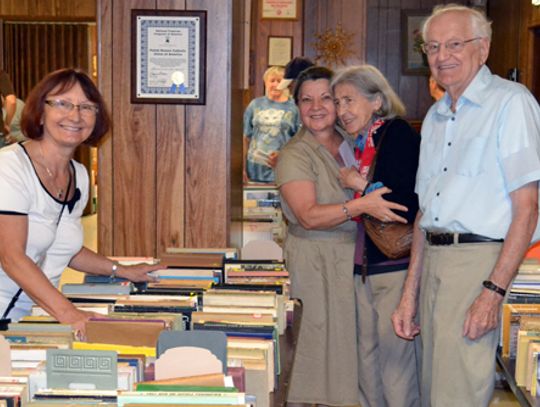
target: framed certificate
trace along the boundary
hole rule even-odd
[[[260,0],[261,16],[262,19],[279,19],[294,20],[298,19],[299,12],[300,6],[300,0]]]
[[[278,65],[285,66],[292,58],[292,48],[293,37],[283,36],[272,36],[268,38],[268,65],[271,66]]]
[[[205,104],[206,58],[206,11],[143,10],[134,9],[131,13],[132,45],[131,103],[141,103]]]

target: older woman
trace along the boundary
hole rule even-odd
[[[283,211],[288,220],[288,233],[285,245],[285,255],[291,276],[291,295],[303,301],[303,314],[288,397],[289,403],[302,403],[338,406],[358,404],[358,383],[353,270],[353,258],[357,226],[351,221],[352,217],[367,213],[380,219],[387,218],[396,221],[405,221],[402,217],[394,213],[392,209],[406,211],[404,206],[383,200],[382,194],[390,192],[388,188],[382,188],[365,197],[351,200],[351,193],[339,185],[339,168],[345,166],[339,147],[348,143],[335,126],[336,110],[330,86],[332,71],[322,67],[312,67],[302,72],[297,79],[294,95],[303,124],[302,128],[281,152],[276,169],[276,181],[281,193]]]
[[[388,187],[393,191],[385,195],[388,200],[405,205],[409,211],[401,214],[412,224],[418,209],[418,198],[414,191],[416,171],[418,164],[420,137],[407,122],[398,117],[405,113],[404,106],[380,71],[368,64],[349,68],[338,73],[332,82],[339,120],[348,133],[356,138],[356,153],[359,171],[355,168],[341,169],[341,177],[343,184],[366,196],[377,191],[379,187]],[[408,257],[392,261],[384,255],[364,231],[361,220],[358,224],[358,235],[355,254],[355,285],[357,301],[359,384],[362,396],[361,404],[365,407],[419,406],[420,402],[415,347],[415,343],[402,340],[394,334],[391,322],[391,316],[399,301],[409,261]],[[378,150],[373,176],[369,185],[366,178],[374,161],[375,151]]]
[[[289,96],[289,91],[285,89],[280,89],[279,85],[284,75],[284,68],[279,66],[272,66],[266,70],[263,76],[265,87],[265,96],[252,100],[244,113],[244,182],[251,181],[269,183],[275,180],[274,170],[280,150],[298,130],[300,124],[297,107]]]
[[[85,323],[92,315],[77,309],[56,288],[61,274],[67,265],[77,270],[102,275],[116,275],[134,281],[148,281],[152,279],[147,273],[160,266],[141,265],[128,267],[120,265],[83,247],[83,235],[80,219],[88,198],[88,175],[84,167],[72,159],[76,148],[82,144],[95,145],[109,129],[109,119],[102,97],[90,78],[82,72],[71,69],[63,69],[49,74],[33,89],[28,97],[22,118],[21,127],[29,141],[3,148],[0,152],[0,254],[0,316],[16,320],[28,313],[34,301],[61,322],[70,324],[84,336]]]

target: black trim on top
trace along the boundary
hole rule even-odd
[[[19,288],[18,290],[12,298],[10,302],[4,312],[1,318],[3,320],[7,318],[10,312],[14,307],[19,298],[22,293],[22,288]]]
[[[0,215],[12,215],[21,216],[25,216],[29,215],[27,213],[23,213],[14,211],[0,210]]]
[[[70,166],[72,170],[70,173],[70,181],[68,191],[70,190],[71,186],[71,174],[73,174],[74,183],[75,187],[75,191],[72,197],[69,201],[61,200],[57,199],[45,186],[37,171],[33,161],[30,156],[23,144],[21,141],[19,144],[28,158],[31,164],[35,174],[40,183],[41,186],[54,201],[61,205],[67,205],[70,213],[71,213],[77,201],[81,198],[81,194],[80,190],[77,185],[77,177],[75,167],[72,160],[70,160]],[[69,192],[66,196],[69,196]]]

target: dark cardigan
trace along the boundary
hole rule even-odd
[[[405,217],[409,223],[414,223],[418,208],[418,197],[414,190],[419,158],[420,136],[406,121],[400,118],[390,121],[386,121],[376,132],[373,137],[375,145],[379,148],[372,182],[381,182],[393,192],[383,195],[385,199],[404,205],[408,208],[407,212],[396,211],[399,215]],[[366,242],[367,264],[372,265],[389,260],[366,235]],[[384,131],[386,131],[381,145],[378,144]]]

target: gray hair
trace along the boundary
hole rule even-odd
[[[491,25],[491,21],[489,21],[484,12],[478,9],[452,3],[444,5],[438,5],[434,7],[431,15],[424,21],[422,29],[422,36],[425,41],[426,39],[426,34],[433,19],[438,16],[445,13],[452,12],[466,13],[469,15],[471,27],[475,36],[486,38],[491,41],[492,32]]]
[[[339,71],[333,79],[331,83],[332,90],[335,91],[335,87],[340,84],[347,83],[355,87],[360,93],[363,96],[371,102],[376,100],[379,97],[382,103],[380,109],[374,114],[378,117],[384,119],[390,119],[399,116],[405,115],[406,111],[404,104],[383,75],[377,68],[371,65],[366,64],[364,65],[352,66]]]

